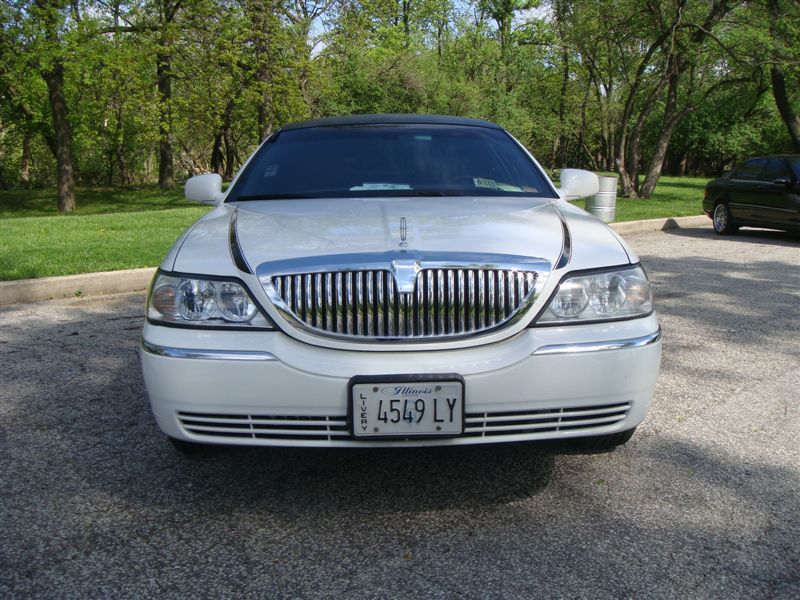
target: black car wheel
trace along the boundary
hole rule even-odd
[[[211,449],[211,445],[191,442],[174,438],[168,436],[169,441],[178,452],[187,457],[194,456],[207,452]]]
[[[738,229],[738,226],[733,223],[732,216],[728,207],[726,204],[720,202],[715,206],[712,219],[714,229],[716,233],[723,235],[735,233]]]
[[[595,436],[573,439],[573,446],[582,451],[597,452],[612,450],[618,446],[623,445],[631,439],[635,431],[635,428],[629,430],[607,435]]]

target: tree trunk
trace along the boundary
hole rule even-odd
[[[28,188],[31,182],[31,176],[30,171],[32,158],[31,153],[31,135],[30,131],[26,129],[24,132],[22,142],[22,153],[20,169],[20,181],[23,187]]]
[[[114,139],[114,156],[116,159],[117,167],[119,172],[120,182],[123,186],[127,186],[131,184],[132,180],[125,151],[125,137],[123,125],[123,114],[122,103],[117,105],[116,118],[116,123]]]
[[[650,92],[629,135],[629,139],[626,157],[626,172],[633,190],[629,197],[636,198],[642,197],[640,192],[639,177],[641,170],[641,139],[646,121],[657,103],[657,101],[670,78],[664,78]]]
[[[795,114],[787,93],[784,74],[778,66],[774,65],[770,70],[773,94],[778,110],[790,136],[793,146],[795,152],[800,153],[800,115]]]
[[[224,164],[225,164],[223,176],[224,180],[230,180],[233,178],[236,159],[235,144],[233,139],[232,128],[231,124],[234,104],[232,99],[227,104],[222,116],[222,124],[221,133],[224,146]]]
[[[794,152],[800,152],[800,117],[795,113],[789,98],[786,88],[785,76],[780,66],[779,58],[776,51],[770,72],[773,95],[780,115],[787,129],[793,145]],[[779,20],[784,17],[778,0],[767,0],[770,17],[769,29],[774,45],[779,47],[781,43],[777,38],[777,27]]]
[[[157,82],[159,101],[159,185],[161,189],[167,190],[175,188],[172,144],[171,121],[172,72],[171,74],[172,58],[168,40],[162,38],[157,53]]]
[[[231,132],[229,127],[224,130],[223,137],[225,148],[225,168],[223,178],[228,181],[232,180],[234,175],[234,170],[236,162],[236,154]]]
[[[444,25],[442,19],[438,17],[436,27],[437,53],[437,65],[441,66],[443,49]]]
[[[593,161],[592,153],[586,148],[585,137],[585,133],[588,127],[587,107],[589,96],[589,90],[587,87],[581,106],[581,126],[579,130],[578,137],[576,144],[577,150],[578,168],[583,168],[584,163],[582,158],[585,156],[588,162],[595,164],[590,164],[590,168],[593,170],[597,170],[597,163]]]
[[[661,173],[673,131],[677,125],[684,113],[677,113],[677,101],[679,78],[679,74],[676,67],[669,79],[669,87],[663,117],[663,122],[653,157],[652,157],[645,180],[640,191],[640,198],[648,198],[652,195]]]
[[[222,132],[218,130],[215,134],[213,144],[210,165],[211,171],[221,175],[224,171],[224,156],[222,148]]]
[[[676,171],[677,176],[682,177],[686,176],[688,170],[689,158],[688,154],[683,154],[678,163],[677,173]]]
[[[629,131],[630,121],[637,100],[640,96],[640,90],[647,78],[648,71],[652,66],[651,59],[662,45],[670,38],[678,24],[680,18],[676,16],[669,26],[664,26],[655,40],[651,43],[643,56],[639,61],[634,77],[628,88],[623,110],[618,120],[619,124],[618,129],[615,133],[614,161],[620,177],[620,181],[623,196],[634,198],[638,197],[636,189],[638,178],[638,165],[632,162],[628,154],[630,139]],[[629,166],[635,172],[630,174]]]
[[[107,153],[107,164],[106,185],[110,188],[113,184],[114,164],[115,153],[113,149],[109,149]]]
[[[634,165],[634,173],[629,173],[628,168],[629,161],[628,158],[628,147],[627,132],[624,126],[620,132],[620,136],[617,140],[615,154],[615,164],[619,177],[622,194],[622,196],[630,198],[638,198],[636,187],[635,178],[639,178]]]
[[[116,155],[120,177],[121,185],[128,186],[133,182],[131,177],[127,159],[121,144],[116,147]]]
[[[566,101],[569,79],[569,53],[566,45],[562,45],[562,61],[563,65],[561,90],[558,109],[559,129],[558,136],[555,137],[553,144],[551,160],[551,167],[565,168],[565,152],[566,138],[565,133]]]
[[[263,91],[262,98],[258,108],[258,122],[259,142],[263,142],[272,133],[274,125],[272,118],[272,96],[270,91]],[[268,85],[269,75],[263,79],[259,78],[266,85]]]
[[[272,132],[274,127],[273,112],[272,82],[271,39],[273,32],[273,24],[269,19],[274,18],[275,0],[251,0],[245,4],[254,31],[254,47],[256,60],[255,79],[260,89],[261,98],[257,110],[259,142],[264,141]]]
[[[233,179],[236,162],[236,155],[234,143],[232,137],[231,129],[228,127],[224,132],[223,137],[225,148],[225,170],[223,176],[225,180],[229,181]]]
[[[53,64],[51,69],[44,71],[42,75],[48,87],[48,95],[53,121],[55,149],[55,155],[57,166],[58,203],[59,213],[69,213],[75,209],[75,191],[74,168],[71,144],[71,132],[69,123],[67,106],[64,94],[64,72],[63,65],[60,60],[56,60]]]

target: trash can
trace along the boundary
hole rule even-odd
[[[617,178],[608,176],[599,176],[599,190],[596,195],[586,200],[586,211],[597,217],[604,222],[609,223],[615,220],[616,197],[617,185]]]

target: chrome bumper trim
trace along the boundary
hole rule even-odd
[[[546,355],[582,353],[633,348],[637,348],[650,345],[660,340],[663,335],[660,326],[657,331],[649,335],[621,340],[577,343],[571,344],[559,344],[543,346],[538,348],[531,353],[537,356]]]
[[[154,355],[172,358],[210,360],[255,361],[278,361],[277,357],[269,352],[253,351],[221,350],[176,348],[157,345],[141,340],[141,349],[146,352]]]

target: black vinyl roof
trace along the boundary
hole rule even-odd
[[[418,124],[423,125],[433,124],[438,125],[473,126],[497,129],[503,129],[492,122],[469,118],[437,115],[415,114],[366,114],[316,119],[289,124],[282,127],[281,131],[319,127],[328,127],[362,125]]]

